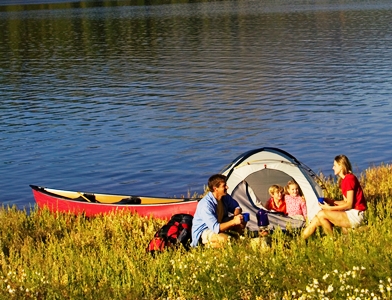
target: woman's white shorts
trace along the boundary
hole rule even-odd
[[[364,221],[364,211],[360,211],[355,209],[352,209],[345,211],[350,222],[352,228],[355,228],[362,224]]]

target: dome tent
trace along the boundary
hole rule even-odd
[[[308,219],[311,221],[320,209],[318,202],[318,197],[322,197],[323,193],[322,188],[317,182],[319,181],[316,174],[308,167],[299,161],[292,155],[277,148],[265,147],[246,152],[239,156],[220,173],[227,176],[228,193],[238,201],[244,212],[250,212],[250,220],[247,225],[248,229],[254,231],[258,230],[256,215],[257,211],[261,208],[265,209],[265,205],[270,196],[268,192],[269,187],[274,184],[278,184],[284,187],[289,180],[295,180],[298,184],[305,198],[307,207]],[[284,223],[290,223],[293,228],[303,227],[303,222],[286,217],[278,217],[275,215],[269,214],[270,225],[275,226],[285,227]]]

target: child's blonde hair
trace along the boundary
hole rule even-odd
[[[294,180],[290,180],[289,182],[288,180],[287,186],[286,184],[284,191],[285,189],[285,194],[289,195],[288,189],[289,191],[289,186],[294,185],[296,185],[298,187],[299,195],[302,197],[304,197],[301,189],[297,182]]]
[[[270,185],[268,192],[269,190],[269,193],[272,197],[274,193],[278,191],[279,193],[279,191],[283,193],[284,192],[284,188],[282,186],[275,184],[271,186]]]

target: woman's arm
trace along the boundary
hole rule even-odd
[[[344,197],[343,195],[344,200],[340,201],[334,201],[335,206],[331,206],[324,204],[320,204],[320,205],[323,210],[338,211],[343,211],[348,210],[353,208],[354,198],[354,190],[351,190],[347,191],[347,197]]]

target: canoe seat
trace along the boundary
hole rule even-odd
[[[100,202],[96,200],[96,198],[94,194],[84,193],[79,193],[80,195],[80,197],[73,199],[72,200],[77,201],[88,202],[96,203]]]
[[[131,196],[133,197],[125,198],[116,203],[117,204],[141,204],[141,199],[139,197]]]

